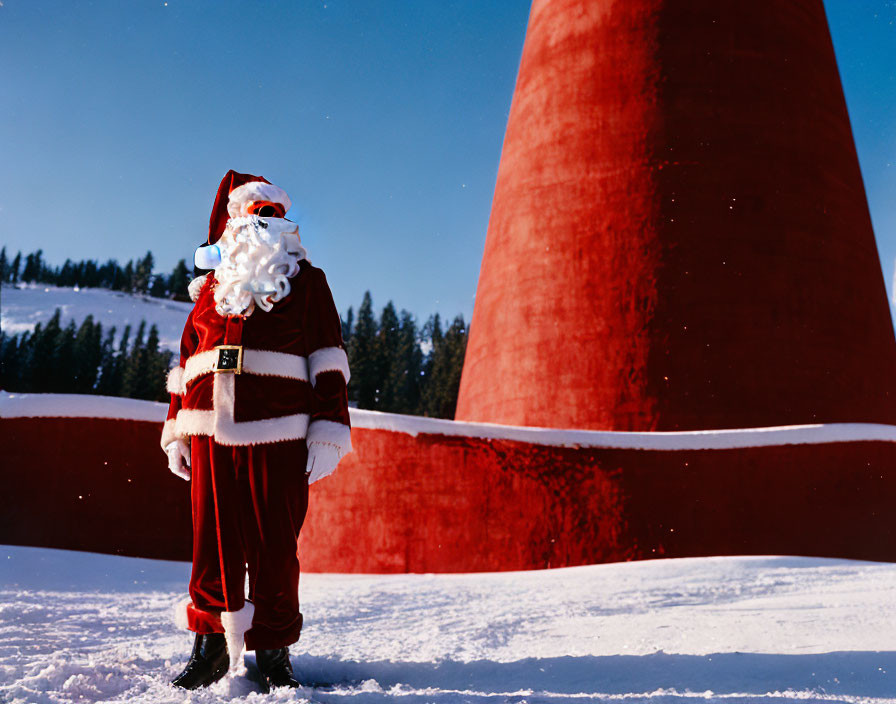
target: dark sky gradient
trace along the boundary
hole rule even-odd
[[[295,202],[289,217],[298,222],[312,261],[326,271],[340,312],[357,305],[368,288],[378,310],[390,299],[424,319],[433,312],[470,319],[500,152],[528,17],[529,0],[401,1],[388,0],[264,2],[5,0],[0,8],[0,158],[0,242],[13,251],[43,247],[48,261],[59,265],[66,257],[128,260],[152,249],[159,269],[169,270],[179,258],[188,258],[206,233],[208,214],[219,179],[229,168],[263,175],[286,190]],[[896,3],[865,0],[827,0],[827,9],[889,288],[896,256],[896,80]]]

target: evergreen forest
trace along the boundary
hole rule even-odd
[[[377,316],[369,290],[355,312],[353,306],[341,317],[343,336],[352,372],[348,390],[350,405],[365,409],[444,418],[454,416],[469,328],[459,314],[446,328],[437,313],[420,326],[409,310],[397,310],[390,300]],[[178,361],[174,352],[160,348],[158,329],[142,321],[135,331],[128,325],[119,333],[115,326],[106,329],[89,314],[79,325],[74,320],[64,324],[59,308],[46,324],[38,323],[33,331],[11,336],[0,330],[0,388],[8,391],[95,394],[166,402],[165,379],[168,369]],[[4,247],[0,252],[0,281],[5,285],[36,282],[65,287],[92,287],[188,301],[187,286],[192,276],[182,259],[169,275],[154,274],[152,253],[121,266],[113,259],[101,265],[94,261],[67,262],[54,268],[47,265],[40,250],[23,258],[20,252],[10,261]]]

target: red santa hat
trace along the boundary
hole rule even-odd
[[[208,244],[215,244],[225,229],[228,219],[251,214],[259,214],[267,206],[276,217],[284,217],[291,206],[291,201],[285,192],[262,177],[249,174],[243,174],[230,170],[221,181],[212,210],[209,225]]]

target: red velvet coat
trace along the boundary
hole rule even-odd
[[[180,364],[170,372],[167,385],[172,397],[161,441],[163,448],[175,439],[207,434],[223,445],[249,445],[305,438],[309,446],[314,442],[331,444],[338,449],[340,458],[351,450],[347,387],[350,376],[342,335],[341,323],[324,272],[302,258],[299,273],[290,279],[291,291],[268,312],[256,307],[250,316],[222,316],[215,310],[213,273],[191,283],[191,296],[195,302],[182,335]],[[223,345],[240,348],[225,352],[229,360],[216,348]],[[228,371],[221,369],[240,360],[240,369]]]

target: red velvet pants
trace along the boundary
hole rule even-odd
[[[246,576],[248,572],[248,598],[256,607],[251,629],[246,633],[246,649],[272,649],[290,645],[298,640],[302,625],[298,596],[299,568],[296,543],[307,511],[308,487],[306,474],[307,448],[304,439],[251,446],[224,446],[205,436],[193,436],[191,444],[193,544],[193,566],[189,590],[192,601],[187,613],[189,629],[201,633],[224,632],[220,617],[221,611],[236,611],[244,606]]]

